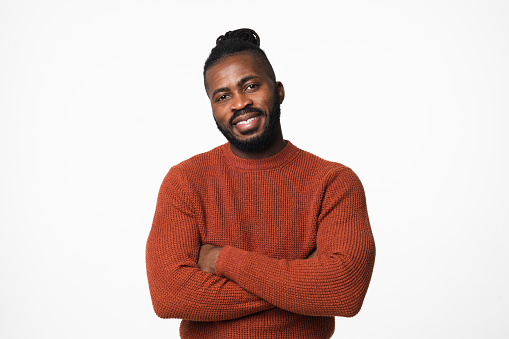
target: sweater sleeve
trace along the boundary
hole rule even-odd
[[[368,217],[364,191],[361,182],[352,170],[347,168],[330,174],[325,187],[318,221],[317,242],[317,258],[290,260],[271,258],[261,254],[242,250],[229,246],[224,247],[219,254],[215,269],[217,275],[233,280],[242,287],[278,307],[296,313],[314,316],[339,316],[352,317],[360,311],[370,281],[375,259],[375,246]]]
[[[151,230],[146,244],[146,259],[148,280],[153,306],[157,315],[162,318],[178,318],[199,321],[218,321],[238,318],[275,307],[274,306],[242,288],[234,282],[200,270],[197,265],[197,260],[201,244],[196,216],[197,210],[193,205],[193,195],[186,183],[185,176],[181,175],[178,170],[172,168],[164,180],[159,191],[156,209]]]

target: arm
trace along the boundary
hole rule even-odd
[[[157,205],[152,227],[148,239],[146,249],[146,257],[148,281],[154,309],[158,316],[164,318],[179,318],[200,321],[218,321],[238,318],[268,309],[274,306],[240,287],[236,283],[200,270],[197,264],[198,255],[200,248],[200,237],[197,224],[196,207],[192,193],[184,177],[178,170],[171,169],[162,184],[158,197]]]
[[[318,220],[317,247],[317,258],[301,260],[283,260],[271,258],[258,253],[245,251],[227,245],[220,251],[215,268],[216,274],[234,281],[242,287],[278,307],[296,313],[317,316],[354,316],[360,309],[370,281],[375,255],[375,248],[368,217],[363,188],[357,176],[348,168],[331,175],[325,191]]]

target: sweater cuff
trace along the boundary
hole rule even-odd
[[[237,277],[241,273],[243,264],[242,263],[248,252],[234,247],[228,246],[223,247],[218,256],[215,267],[215,275],[226,278],[235,281],[235,277]]]

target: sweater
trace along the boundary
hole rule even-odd
[[[274,156],[264,159],[243,159],[233,154],[228,143],[202,154],[197,155],[171,168],[162,183],[158,196],[156,209],[146,248],[147,275],[154,310],[160,318],[183,318],[180,327],[180,338],[292,338],[330,338],[334,331],[334,316],[352,317],[359,312],[369,285],[375,258],[375,246],[369,222],[363,187],[355,173],[344,165],[324,160],[295,146],[288,141],[286,147]],[[219,254],[213,274],[202,271],[196,265],[201,244],[211,244],[223,247]],[[317,256],[312,259],[306,259],[316,248]]]

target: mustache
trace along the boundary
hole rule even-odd
[[[229,124],[231,125],[233,124],[233,120],[240,116],[250,113],[258,113],[262,115],[266,115],[265,114],[261,109],[252,107],[246,107],[245,109],[239,110],[235,110],[232,116],[229,120]]]

